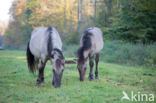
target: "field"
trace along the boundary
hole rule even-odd
[[[88,75],[89,67],[87,69],[86,77],[84,82],[79,82],[79,75],[75,64],[69,64],[65,65],[65,68],[62,81],[62,88],[54,88],[51,83],[52,79],[52,67],[50,62],[47,63],[45,70],[45,82],[39,87],[35,87],[37,77],[37,73],[34,75],[29,72],[27,66],[26,59],[24,51],[0,51],[0,103],[136,103],[128,100],[121,101],[121,96],[123,96],[122,92],[125,91],[130,97],[131,91],[137,94],[140,92],[140,94],[154,94],[156,97],[156,72],[155,68],[151,68],[138,66],[133,67],[131,66],[127,66],[116,64],[112,64],[100,61],[99,66],[99,80],[88,81]],[[138,103],[155,103],[153,102],[148,102],[142,101],[144,102],[135,102]],[[70,57],[65,59],[71,59]]]

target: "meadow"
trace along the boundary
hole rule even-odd
[[[37,72],[33,75],[28,71],[25,53],[25,51],[19,51],[11,50],[13,51],[6,50],[2,50],[4,51],[0,51],[0,103],[49,103],[47,102],[53,103],[136,103],[131,101],[127,100],[121,100],[122,95],[123,96],[122,92],[125,91],[129,96],[132,90],[135,93],[141,93],[152,94],[156,95],[156,73],[155,68],[153,68],[142,66],[134,66],[122,65],[100,61],[99,66],[99,80],[88,81],[88,75],[89,67],[88,67],[84,82],[80,82],[76,64],[66,64],[63,76],[61,88],[54,88],[52,85],[52,67],[50,62],[47,63],[45,70],[45,81],[40,87],[36,87],[35,85],[37,77]],[[149,103],[145,102],[135,102],[137,103]],[[71,57],[65,59],[72,59]],[[155,102],[148,102],[151,103]]]
[[[156,98],[156,4],[156,0],[1,0],[0,3],[3,6],[0,6],[0,78],[0,103],[155,103],[156,99],[152,102],[143,100],[144,101],[137,101],[142,93],[148,95],[153,94]],[[29,72],[27,65],[25,49],[30,38],[32,31],[36,28],[42,26],[52,26],[56,28],[60,35],[63,43],[63,53],[67,61],[76,60],[77,50],[79,46],[80,36],[88,27],[99,27],[103,33],[104,47],[100,54],[99,70],[99,80],[88,81],[88,77],[89,67],[88,65],[84,83],[80,81],[76,63],[65,64],[65,69],[63,75],[61,88],[54,88],[52,85],[52,64],[48,61],[44,71],[45,81],[39,88],[35,86],[38,73],[33,74]],[[131,100],[122,100],[123,92],[128,94]],[[132,101],[132,93],[137,95],[136,101]],[[8,17],[7,19],[3,13],[3,12],[7,13]],[[2,19],[3,15],[6,21]]]

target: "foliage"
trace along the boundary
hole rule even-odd
[[[12,15],[12,19],[9,24],[8,29],[6,31],[5,36],[4,34],[5,39],[4,44],[6,47],[13,48],[19,48],[20,45],[27,44],[29,38],[32,30],[32,25],[28,23],[28,19],[30,15],[26,10],[25,4],[26,6],[26,0],[20,0],[22,1],[15,0],[12,5],[12,8],[10,10],[10,14]]]
[[[145,43],[154,42],[156,41],[156,34],[155,36],[156,30],[156,9],[155,0],[121,0],[121,7],[117,9],[113,17],[112,18],[112,23],[110,29],[109,27],[107,32],[104,31],[104,35],[106,34],[108,38],[118,39],[124,41],[128,41],[136,43],[137,42],[141,42]],[[99,26],[103,26],[104,24],[103,20],[104,16],[103,17],[101,13],[99,16],[100,21]],[[100,12],[103,13],[103,12],[104,11]]]
[[[78,39],[80,34],[88,27],[97,26],[103,30],[104,39],[111,40],[120,40],[126,42],[130,42],[137,43],[143,42],[144,44],[151,43],[156,41],[156,11],[155,0],[103,0],[97,1],[97,5],[95,7],[94,1],[88,0],[81,0],[81,7],[82,11],[81,16],[81,20],[79,21],[80,18],[78,3],[79,0],[45,0],[47,1],[41,0],[14,0],[11,8],[10,9],[10,13],[12,18],[10,21],[9,26],[5,34],[5,38],[4,45],[7,47],[17,48],[21,46],[26,45],[31,35],[31,31],[37,27],[42,26],[46,26],[51,25],[55,27],[59,32],[61,36],[64,43],[68,44],[72,43],[76,44],[80,42]],[[77,30],[78,28],[83,30]]]
[[[145,45],[141,43],[136,44],[130,43],[124,43],[124,44],[118,41],[107,41],[106,40],[104,49],[102,53],[103,60],[108,62],[115,63],[125,64],[132,65],[142,65],[149,66],[155,68],[156,66],[156,52],[155,54],[156,48],[156,44],[153,44]]]
[[[4,39],[4,38],[0,33],[0,46],[2,46]]]
[[[60,34],[63,39],[70,38],[70,40],[66,40],[64,41],[71,42],[69,41],[77,43],[75,42],[76,41],[71,39],[73,38],[77,38],[77,34],[81,34],[77,32],[77,27],[78,19],[77,14],[78,16],[77,9],[77,0],[45,0],[47,1],[39,0],[14,0],[14,1],[10,9],[10,14],[12,18],[11,19],[7,30],[5,34],[5,41],[4,45],[7,47],[16,48],[20,47],[22,45],[26,45],[28,40],[29,40],[31,33],[32,30],[40,26],[48,26],[50,25],[54,27],[58,30]],[[90,6],[86,6],[83,11],[82,13],[86,18],[82,18],[84,19],[83,22],[87,20],[89,21],[89,18],[92,13],[88,10],[86,9],[90,8]],[[89,26],[89,23],[84,23],[81,28],[85,29],[88,24]],[[89,0],[85,1],[84,2],[83,6],[89,2]],[[91,13],[86,13],[89,11]],[[70,35],[73,34],[75,35]]]
[[[74,58],[72,57],[76,58],[77,56],[77,51],[79,47],[79,45],[69,44],[65,45],[63,45],[63,54],[67,57]]]
[[[68,46],[68,44],[78,44],[79,42],[80,35],[78,31],[74,31],[76,32],[72,32],[72,33],[68,35],[68,40],[67,38],[65,42]]]
[[[89,67],[88,66],[84,83],[79,81],[79,76],[78,71],[75,64],[65,65],[66,68],[63,75],[62,82],[62,88],[54,88],[52,85],[52,65],[49,63],[47,64],[44,72],[45,74],[45,82],[39,87],[35,87],[35,83],[37,78],[37,73],[34,75],[30,74],[27,67],[25,53],[24,51],[0,51],[0,74],[1,72],[0,79],[0,102],[3,103],[10,103],[8,102],[15,103],[19,102],[26,103],[52,103],[50,102],[57,103],[111,103],[115,102],[116,103],[131,103],[131,101],[125,100],[121,101],[121,97],[123,96],[122,91],[125,91],[129,96],[132,90],[137,94],[138,92],[143,93],[152,94],[156,95],[155,90],[156,89],[155,84],[156,80],[155,79],[156,73],[155,69],[146,68],[140,67],[136,67],[122,66],[114,64],[104,63],[101,60],[99,63],[99,80],[95,80],[91,81],[88,80]],[[150,102],[153,103],[155,102]]]

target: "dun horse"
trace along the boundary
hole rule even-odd
[[[36,84],[36,86],[39,86],[43,81],[44,83],[44,68],[48,59],[49,60],[52,62],[53,62],[53,76],[52,85],[54,85],[54,87],[60,87],[61,85],[61,81],[64,68],[64,57],[62,53],[62,42],[60,37],[59,34],[56,29],[50,26],[48,27],[40,27],[32,31],[31,38],[28,44],[27,49],[27,61],[29,70],[33,73],[37,70],[38,70],[38,78]]]
[[[85,32],[81,35],[80,44],[80,48],[78,50],[78,63],[77,65],[80,76],[80,81],[83,81],[85,76],[86,68],[86,63],[89,56],[89,58],[90,72],[88,78],[89,80],[93,80],[93,75],[92,71],[93,73],[94,59],[94,55],[96,55],[95,62],[96,62],[95,79],[98,79],[98,66],[99,58],[99,54],[102,49],[104,44],[103,39],[102,32],[99,28],[93,27],[94,28],[89,28],[85,30]]]

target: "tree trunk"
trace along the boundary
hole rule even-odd
[[[72,26],[73,28],[72,21],[73,21],[72,18],[72,8],[70,11],[70,32],[72,32]]]
[[[65,38],[66,32],[66,0],[64,0],[64,26],[63,35]]]
[[[111,14],[112,2],[114,0],[108,0],[107,3],[108,16],[108,27],[109,27],[111,22],[110,21]]]
[[[79,32],[81,33],[81,28],[82,16],[82,0],[78,0],[78,29],[77,27],[78,31]]]
[[[104,14],[103,12],[104,18],[104,27],[107,27],[107,21],[106,10],[104,6]]]
[[[94,25],[96,25],[96,8],[97,0],[94,0]]]

